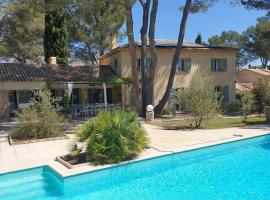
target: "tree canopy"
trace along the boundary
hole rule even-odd
[[[27,62],[29,59],[33,62],[39,62],[42,54],[42,41],[44,26],[43,20],[44,18],[44,14],[39,12],[36,8],[35,3],[29,0],[25,0],[22,4],[20,1],[14,1],[12,4],[8,1],[4,1],[0,2],[1,9],[0,26],[0,53],[2,58],[12,58],[19,62]]]

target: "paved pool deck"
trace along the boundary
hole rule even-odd
[[[183,151],[204,147],[217,144],[239,140],[262,135],[270,133],[270,124],[264,125],[257,125],[240,128],[231,128],[211,130],[190,130],[192,129],[184,130],[165,130],[159,127],[146,124],[143,125],[146,131],[150,141],[150,148],[144,151],[133,160],[128,162],[140,160]],[[35,167],[44,165],[48,165],[51,167],[63,176],[68,176],[76,174],[100,169],[112,166],[113,165],[95,166],[90,163],[79,165],[72,169],[68,169],[58,162],[54,161],[56,156],[67,154],[70,146],[74,137],[71,133],[69,140],[60,140],[17,145],[9,145],[6,137],[0,137],[0,174],[12,171]]]

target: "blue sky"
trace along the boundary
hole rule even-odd
[[[199,31],[201,33],[204,41],[207,41],[209,37],[219,34],[224,30],[234,30],[238,32],[242,32],[248,27],[255,24],[258,17],[265,15],[265,11],[252,10],[248,10],[240,6],[232,6],[229,2],[231,0],[219,0],[219,2],[217,3],[205,13],[195,14],[190,15],[188,19],[186,32],[185,37],[185,41],[194,41]],[[177,39],[179,30],[179,25],[181,18],[182,13],[179,10],[184,0],[159,0],[159,8],[157,16],[156,31],[156,39]],[[141,5],[137,2],[133,8],[134,30],[136,40],[140,40],[140,30],[142,22],[142,9]]]

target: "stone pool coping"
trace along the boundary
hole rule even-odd
[[[122,164],[141,161],[143,160],[150,159],[166,155],[200,148],[231,142],[250,138],[260,136],[266,135],[270,133],[270,125],[262,126],[253,126],[242,128],[232,128],[212,130],[163,130],[159,127],[154,126],[150,125],[144,125],[145,128],[150,139],[150,144],[151,148],[145,150],[134,159],[133,160],[121,163]],[[88,163],[81,164],[71,169],[67,168],[58,162],[53,160],[45,160],[47,161],[31,164],[27,166],[21,167],[11,170],[0,171],[2,173],[29,168],[47,165],[57,172],[60,176],[65,177],[71,176],[83,173],[90,172],[115,166],[117,165],[111,165],[95,166]],[[56,157],[61,155],[55,155]]]
[[[214,145],[224,144],[236,141],[240,141],[242,140],[249,139],[270,134],[270,132],[265,132],[267,133],[261,133],[249,135],[236,134],[232,134],[232,136],[230,137],[225,137],[219,140],[212,140],[207,142],[190,145],[188,145],[184,148],[178,150],[180,151],[160,151],[156,148],[151,147],[150,149],[145,150],[143,154],[140,155],[135,159],[117,164],[112,165],[94,166],[87,163],[83,164],[81,164],[71,169],[67,169],[66,167],[61,166],[57,165],[54,163],[49,164],[50,167],[63,177],[67,177],[76,175],[89,172],[99,171],[99,170],[117,166],[117,165],[121,165],[150,159],[157,158],[161,156],[170,155],[170,154],[179,153],[183,152],[202,148],[207,147],[216,146]]]

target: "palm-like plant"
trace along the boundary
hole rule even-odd
[[[89,160],[94,161],[100,164],[108,164],[120,162],[126,160],[131,156],[136,154],[142,151],[146,147],[147,143],[147,139],[144,132],[139,123],[137,119],[137,114],[133,112],[118,111],[114,112],[106,111],[100,113],[96,120],[92,121],[88,121],[81,129],[77,135],[81,142],[86,142],[87,146],[87,152]]]

